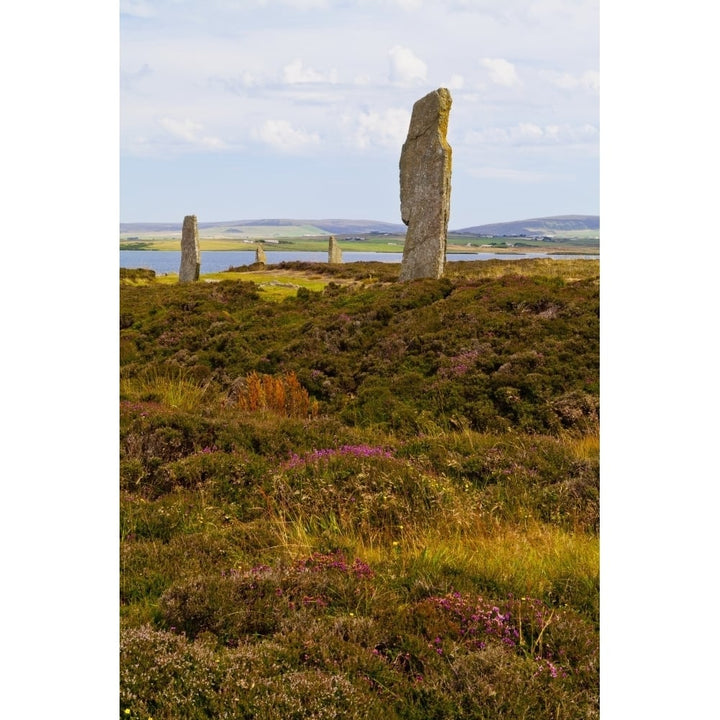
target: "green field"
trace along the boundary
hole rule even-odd
[[[448,238],[448,253],[496,252],[501,251],[516,253],[541,251],[548,253],[567,252],[585,254],[599,254],[599,242],[589,238],[560,238],[552,242],[522,238],[507,238],[455,236],[451,234]],[[328,234],[317,236],[300,236],[254,237],[252,241],[225,237],[204,237],[200,233],[200,252],[222,250],[229,251],[252,250],[259,245],[267,251],[310,251],[323,252],[328,250]],[[379,237],[372,235],[364,235],[349,239],[337,236],[339,246],[343,252],[402,252],[405,238],[400,235],[386,235]],[[121,237],[120,250],[180,250],[180,237],[156,237],[149,234],[130,239]]]
[[[227,250],[231,251],[252,250],[259,244],[267,251],[279,250],[298,251],[327,251],[329,234],[318,236],[279,236],[271,239],[258,237],[248,240],[219,237],[200,238],[200,251]],[[388,252],[402,252],[404,237],[396,237],[383,237],[382,241],[371,237],[362,241],[338,239],[338,243],[343,251]],[[142,235],[137,240],[121,239],[120,250],[180,250],[180,238],[155,238]]]

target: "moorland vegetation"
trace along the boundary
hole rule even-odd
[[[244,268],[189,285],[172,284],[148,271],[123,270],[120,283],[121,717],[134,719],[219,718],[523,718],[563,720],[599,717],[599,586],[599,268],[597,260],[450,263],[444,279],[397,283],[399,265],[380,263],[325,264],[287,263],[278,272],[313,278],[313,285],[266,292]]]

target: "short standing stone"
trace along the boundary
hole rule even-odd
[[[342,264],[342,251],[337,242],[334,236],[329,236],[328,259],[328,264]]]
[[[181,263],[179,271],[179,282],[184,283],[193,282],[199,280],[200,266],[200,253],[197,222],[197,217],[194,215],[189,215],[184,218],[181,241]]]
[[[452,100],[448,89],[439,88],[414,103],[407,139],[402,148],[400,160],[400,191],[402,220],[408,226],[400,274],[401,281],[423,278],[439,278],[443,275],[446,258],[447,232],[450,205],[452,152],[446,138]]]
[[[255,262],[257,263],[266,264],[266,255],[264,250],[259,244],[256,248],[256,255]]]

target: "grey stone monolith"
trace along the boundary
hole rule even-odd
[[[404,281],[422,278],[441,278],[445,267],[451,184],[452,150],[446,139],[452,98],[447,88],[439,88],[414,103],[407,139],[402,148],[400,160],[400,184],[401,216],[407,230],[399,279]]]
[[[342,251],[337,242],[334,236],[329,236],[328,259],[328,264],[342,264]]]
[[[181,243],[181,263],[179,271],[179,283],[195,282],[199,279],[201,254],[200,253],[197,223],[197,217],[194,215],[189,215],[184,218],[182,230]]]
[[[264,250],[259,244],[256,248],[256,255],[255,262],[257,263],[266,264],[266,255]]]

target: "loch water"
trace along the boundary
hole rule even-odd
[[[120,268],[144,268],[153,270],[159,275],[179,272],[181,251],[162,251],[120,250]],[[231,267],[246,266],[255,262],[255,250],[250,251],[206,251],[201,254],[201,274],[221,272]],[[447,260],[451,262],[456,261],[490,260],[494,259],[509,260],[516,260],[537,258],[564,259],[598,259],[599,255],[559,255],[529,252],[521,254],[499,253],[448,253]],[[293,261],[327,263],[328,253],[324,251],[269,251],[265,251],[268,266]],[[343,263],[377,261],[381,262],[398,263],[402,262],[402,253],[384,252],[357,252],[343,251]]]

